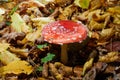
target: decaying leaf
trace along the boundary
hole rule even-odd
[[[109,51],[120,51],[120,41],[115,41],[113,42],[112,42],[106,45],[105,48]]]
[[[0,60],[3,64],[7,65],[6,64],[12,63],[11,62],[16,60],[20,60],[16,55],[7,50],[9,48],[9,44],[5,43],[0,43]]]
[[[89,29],[92,30],[99,30],[104,28],[104,26],[105,28],[104,23],[99,23],[93,20],[91,20],[89,24]]]
[[[43,30],[39,27],[37,30],[27,34],[25,38],[28,40],[26,41],[32,41],[33,42],[38,38],[41,36],[41,30]]]
[[[40,27],[42,27],[46,24],[50,22],[51,22],[55,21],[53,17],[41,17],[37,18],[32,18],[31,20],[34,22],[35,26]]]
[[[54,64],[50,63],[49,62],[50,74],[56,78],[58,80],[63,80],[63,75],[58,72],[56,66],[55,68]]]
[[[11,46],[10,45],[9,50],[14,53],[22,56],[27,57],[29,53],[28,54],[28,49],[26,48],[22,48],[24,49],[16,48]]]
[[[14,61],[5,66],[4,65],[1,69],[0,67],[0,71],[3,71],[1,73],[2,75],[11,74],[11,73],[14,74],[18,75],[22,73],[29,75],[31,72],[32,74],[33,68],[28,62],[20,60],[15,60],[17,61]]]
[[[100,38],[98,44],[99,45],[101,43],[105,42],[111,38],[114,34],[115,32],[113,28],[109,28],[107,29],[103,29],[100,34]]]
[[[46,62],[44,65],[43,63],[42,75],[42,77],[46,77],[44,78],[48,77],[49,74],[47,73],[49,73],[48,70],[49,72],[48,65]]]
[[[21,40],[25,37],[25,33],[13,32],[9,33],[7,33],[2,36],[3,38],[7,40],[7,42],[11,42],[12,40],[16,41],[14,40]]]
[[[114,19],[113,18],[113,23],[120,24],[120,6],[114,6],[116,7],[111,7],[107,9],[108,13],[109,11],[110,13]]]
[[[63,64],[59,62],[55,62],[54,65],[58,70],[60,74],[62,74],[64,76],[68,76],[73,74],[73,68],[72,67],[66,66]]]
[[[119,59],[119,56],[118,56],[120,53],[118,52],[111,52],[107,53],[107,55],[101,56],[99,56],[99,61],[104,62],[108,62],[106,63],[113,62]]]
[[[90,9],[93,10],[98,8],[102,6],[102,5],[101,1],[103,0],[91,0],[90,5]]]
[[[17,32],[23,32],[28,33],[26,32],[31,32],[31,29],[25,22],[19,14],[15,12],[13,15],[11,15],[12,24],[11,25],[13,29]]]
[[[100,30],[104,29],[109,21],[110,17],[110,15],[111,14],[107,13],[102,14],[104,13],[101,14],[101,10],[97,9],[97,10],[92,11],[88,14],[87,18],[88,16],[88,21],[90,21],[89,25],[87,26],[91,29],[89,30]]]
[[[71,0],[54,0],[55,3],[60,6],[63,7],[71,3],[73,1]]]
[[[85,75],[82,80],[96,80],[94,79],[99,80],[97,79],[96,79],[98,74],[102,73],[102,71],[104,71],[108,65],[106,63],[98,62],[91,68],[92,69],[88,71]],[[99,77],[99,79],[100,79],[100,78]]]
[[[10,44],[6,43],[0,43],[0,52],[7,50]]]
[[[119,44],[120,46],[120,0],[9,0],[2,0],[0,3],[0,80],[4,75],[4,80],[10,80],[14,79],[23,80],[110,80],[119,79],[120,75],[120,66],[119,68],[120,58],[119,60],[120,55],[119,53],[120,49]],[[69,54],[68,59],[71,61],[66,65],[60,63],[60,45],[52,44],[50,42],[48,46],[44,40],[44,36],[41,35],[41,31],[46,24],[52,22],[59,20],[71,20],[77,22],[81,21],[81,23],[85,24],[86,28],[88,28],[88,36],[85,41],[86,45],[84,47],[84,43],[73,43],[68,44],[69,46],[68,52]],[[106,68],[111,67],[112,65],[112,70]],[[32,65],[27,62],[28,60]],[[53,52],[55,54],[49,54]],[[110,71],[106,71],[106,69],[109,70]],[[35,70],[32,69],[35,68]]]
[[[113,14],[117,14],[116,13],[120,14],[120,6],[117,6],[113,7],[108,8],[108,10],[107,11]]]
[[[60,20],[66,20],[70,18],[75,11],[76,10],[78,9],[73,5],[69,5],[71,6],[68,6],[64,9],[60,8],[60,12],[59,16],[58,16]]]
[[[5,64],[8,64],[13,61],[20,60],[20,58],[19,58],[14,54],[6,50],[7,51],[0,52],[0,60],[3,64],[7,65]]]
[[[86,71],[87,70],[92,67],[93,61],[94,59],[92,57],[90,60],[89,58],[89,62],[88,60],[84,65],[82,74],[84,75]]]

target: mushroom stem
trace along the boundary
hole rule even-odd
[[[63,44],[62,46],[61,44],[61,62],[64,64],[66,64],[68,60],[67,48],[67,44]]]

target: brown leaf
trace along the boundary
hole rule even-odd
[[[120,51],[120,41],[115,41],[111,43],[106,45],[107,46],[105,46],[107,50],[112,51]]]
[[[104,62],[108,62],[106,63],[113,62],[119,59],[119,55],[118,57],[119,53],[120,52],[111,52],[107,53],[107,55],[101,56],[99,56],[99,61]]]

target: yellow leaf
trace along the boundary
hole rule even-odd
[[[113,62],[119,60],[119,55],[118,57],[119,53],[120,52],[111,52],[107,53],[107,55],[101,56],[99,56],[99,61],[109,63],[109,62]]]
[[[13,61],[20,60],[20,58],[19,58],[14,54],[13,54],[10,52],[6,50],[7,51],[4,51],[0,52],[0,61],[4,64],[6,65],[12,62]]]
[[[13,29],[18,32],[23,32],[28,33],[26,32],[31,32],[32,29],[28,26],[22,18],[18,13],[14,13],[11,17],[12,23],[13,24],[11,24]]]
[[[108,10],[107,11],[111,13],[116,14],[116,13],[120,14],[120,6],[117,6],[113,7],[108,8]]]
[[[83,71],[83,76],[85,74],[86,70],[87,70],[92,67],[93,61],[95,59],[92,58],[84,64]]]
[[[13,61],[18,60],[20,60],[16,55],[7,50],[10,46],[9,45],[11,44],[5,43],[0,43],[0,61],[4,64],[6,65]]]
[[[0,43],[0,52],[4,51],[4,50],[8,49],[8,48],[10,44],[6,43]]]
[[[41,36],[41,32],[42,28],[40,27],[38,27],[38,29],[36,31],[29,33],[26,35],[26,39],[29,41],[33,41],[33,42],[38,38]]]
[[[2,75],[11,74],[11,73],[14,74],[18,75],[22,73],[30,75],[28,74],[32,73],[33,69],[33,68],[28,62],[20,60],[15,60],[17,61],[14,61],[10,63],[6,66],[2,67],[0,70],[0,72],[3,72],[1,73]]]

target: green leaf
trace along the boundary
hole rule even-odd
[[[12,24],[11,23],[10,21],[6,21],[6,25],[8,26]]]
[[[90,2],[90,0],[75,0],[74,3],[80,7],[84,9],[88,9]]]
[[[49,10],[51,14],[52,13],[55,11],[52,9]]]
[[[37,45],[37,48],[41,49],[47,47],[48,45],[46,42],[45,44]]]
[[[18,9],[18,5],[16,6],[11,10],[10,15],[13,15],[16,10]]]
[[[43,66],[39,66],[37,69],[37,71],[42,71],[43,70]]]
[[[46,63],[52,60],[55,56],[55,54],[48,53],[46,57],[42,58],[41,61],[42,63]]]

